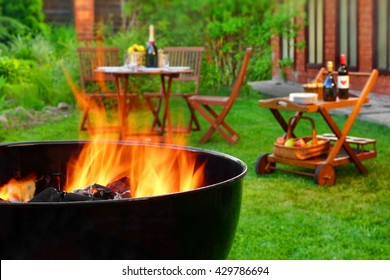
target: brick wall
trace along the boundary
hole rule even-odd
[[[360,72],[367,72],[372,70],[373,66],[373,35],[372,31],[373,25],[373,0],[360,0],[358,3],[358,38],[359,42],[358,53],[358,63]],[[324,64],[329,60],[334,60],[336,53],[337,33],[336,18],[337,0],[327,0],[326,2],[324,39]],[[306,64],[306,49],[301,50],[296,50],[295,55],[295,61],[296,81],[299,83],[304,83],[315,77],[319,69],[308,68]],[[390,75],[380,75],[377,80],[372,92],[390,95]],[[351,88],[361,89],[364,85],[366,79],[353,77],[351,80]],[[274,56],[273,56],[275,66],[279,58],[279,40],[272,40]],[[297,41],[306,41],[305,30],[301,30],[298,34]],[[291,69],[287,79],[294,80]],[[273,68],[273,74],[276,74],[277,69]],[[303,19],[296,19],[302,22]]]
[[[70,24],[74,23],[73,4],[73,0],[44,0],[43,5],[43,11],[45,15],[45,21],[49,23]]]
[[[50,23],[69,24],[75,24],[75,25],[79,40],[83,40],[90,41],[96,39],[96,25],[99,23],[112,24],[115,32],[121,28],[122,20],[121,14],[122,8],[122,0],[43,0],[43,10],[46,22]]]
[[[94,0],[75,0],[74,4],[75,26],[76,30],[78,39],[84,41],[90,41],[94,40],[95,13],[94,12]]]

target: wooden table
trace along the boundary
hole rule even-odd
[[[343,164],[350,163],[354,163],[361,174],[367,174],[367,169],[362,165],[362,160],[376,157],[376,141],[372,139],[353,137],[348,135],[363,105],[368,102],[368,95],[378,75],[378,70],[373,70],[369,75],[368,79],[359,97],[351,97],[345,100],[338,100],[331,102],[320,100],[314,104],[304,105],[297,104],[291,101],[287,98],[280,98],[261,100],[257,103],[260,107],[269,109],[283,130],[287,132],[289,124],[283,117],[280,111],[283,110],[294,111],[298,121],[294,121],[290,123],[292,132],[299,121],[299,117],[306,113],[319,113],[327,123],[333,134],[325,134],[321,138],[332,141],[333,145],[329,153],[324,156],[320,156],[304,160],[289,159],[276,156],[273,154],[263,154],[259,156],[256,165],[256,171],[259,175],[263,175],[271,173],[276,169],[304,175],[313,176],[316,183],[323,185],[332,185],[335,180],[335,172],[334,167]],[[329,112],[331,110],[346,107],[353,107],[350,115],[342,128],[339,128]],[[276,166],[277,163],[299,167],[314,170],[314,174],[305,171],[301,171],[278,168]],[[368,150],[367,145],[372,147],[372,150]],[[353,144],[358,147],[352,148]]]
[[[127,120],[128,112],[126,109],[127,94],[129,94],[129,76],[152,76],[159,75],[161,82],[161,90],[164,102],[164,106],[162,124],[161,128],[157,130],[156,129],[149,131],[151,132],[147,134],[151,136],[155,135],[162,136],[166,130],[170,137],[172,133],[171,117],[170,119],[169,101],[172,82],[174,78],[178,78],[182,74],[192,73],[192,70],[187,67],[154,68],[138,67],[140,68],[132,69],[125,67],[100,67],[95,71],[98,71],[113,75],[115,79],[117,95],[118,97],[118,105],[120,129],[120,140],[125,139],[128,134],[128,125]]]

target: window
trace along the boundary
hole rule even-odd
[[[288,30],[288,34],[283,34],[280,38],[280,59],[292,62],[294,66],[295,64],[295,53],[294,34],[292,30]],[[294,18],[292,18],[291,21],[291,26],[295,25],[294,24]]]
[[[280,57],[283,59],[289,59],[292,61],[294,61],[294,38],[290,38],[285,36],[282,36],[280,39]]]
[[[339,0],[338,15],[338,53],[335,61],[339,63],[340,54],[346,54],[347,60],[347,64],[349,69],[357,69],[358,65],[358,7],[358,0]]]
[[[323,65],[323,61],[324,43],[323,39],[324,31],[324,0],[308,0],[307,5],[307,37],[307,60],[308,64],[314,66]]]
[[[390,27],[389,29],[390,21],[390,0],[376,0],[374,3],[374,16],[373,30],[374,38],[374,51],[373,60],[374,67],[378,69],[382,72],[390,72]]]

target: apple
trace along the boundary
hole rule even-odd
[[[291,138],[287,140],[286,141],[284,144],[284,146],[289,147],[294,147],[295,143],[295,139],[293,138]]]
[[[286,140],[285,139],[284,137],[278,137],[276,141],[276,143],[280,145],[284,145]]]
[[[294,144],[295,147],[302,147],[306,146],[306,145],[305,141],[301,138],[300,138],[296,140]]]
[[[306,144],[306,146],[312,146],[313,145],[313,141],[311,140],[309,140]]]

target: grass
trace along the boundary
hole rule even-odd
[[[236,236],[228,259],[301,260],[338,260],[342,259],[377,260],[390,258],[390,182],[389,164],[390,147],[387,143],[390,135],[390,128],[357,119],[350,135],[377,139],[377,157],[363,162],[368,171],[368,176],[361,175],[353,164],[336,167],[336,185],[329,187],[315,185],[311,178],[280,172],[261,177],[257,176],[254,169],[256,160],[260,153],[270,152],[275,139],[282,134],[281,128],[277,125],[270,112],[257,106],[257,101],[261,96],[252,92],[239,98],[228,117],[228,122],[237,129],[242,138],[232,147],[219,134],[214,134],[208,143],[201,145],[197,142],[208,125],[201,119],[202,131],[190,134],[187,145],[227,153],[244,161],[249,168],[244,180],[244,187],[241,214]],[[79,115],[75,113],[60,121],[52,122],[20,132],[10,130],[2,135],[2,142],[87,139],[89,135],[78,133]],[[326,125],[317,114],[310,114],[315,120],[318,133],[330,132]],[[297,130],[299,135],[307,135],[312,130],[303,124]],[[340,126],[345,121],[345,117],[339,115],[334,118]]]

